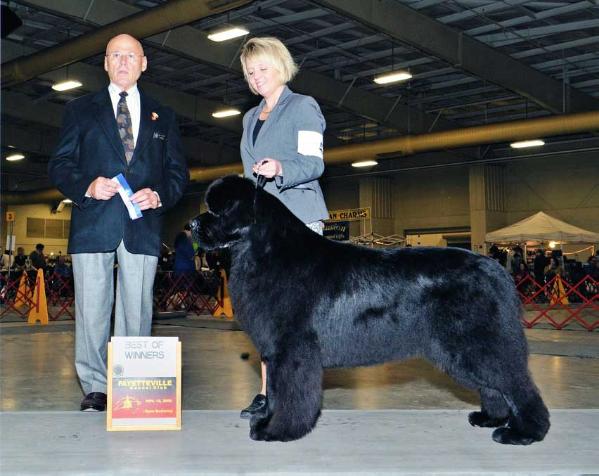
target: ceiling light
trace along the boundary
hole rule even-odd
[[[229,27],[226,29],[214,32],[208,35],[208,39],[216,42],[220,42],[247,35],[250,32],[244,28],[238,27]]]
[[[374,82],[378,84],[386,84],[400,81],[404,81],[412,78],[412,75],[407,71],[393,71],[395,72],[388,73],[378,76],[374,78]]]
[[[54,84],[52,87],[53,90],[58,91],[64,91],[77,88],[82,86],[82,83],[78,81],[74,80],[68,80],[58,83]]]
[[[25,157],[24,155],[20,153],[15,153],[17,154],[12,154],[6,157],[6,160],[9,161],[18,161],[24,159]]]
[[[542,146],[546,143],[544,141],[539,139],[534,139],[536,140],[529,140],[514,142],[510,144],[511,147],[516,149],[523,148],[541,146]]]
[[[378,165],[378,162],[375,160],[367,160],[363,161],[354,162],[351,164],[353,168],[354,167],[359,168],[364,167],[368,167]]]
[[[238,115],[242,113],[238,110],[234,108],[228,108],[230,109],[226,109],[213,112],[212,115],[215,118],[223,118]]]

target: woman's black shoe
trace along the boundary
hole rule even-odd
[[[244,419],[248,419],[256,414],[261,415],[266,413],[267,405],[267,399],[265,395],[259,394],[254,397],[254,398],[250,405],[241,411],[240,418]]]

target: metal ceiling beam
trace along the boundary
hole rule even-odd
[[[599,130],[599,112],[589,112],[510,122],[466,128],[449,131],[387,139],[370,142],[330,148],[324,151],[324,159],[327,165],[352,162],[352,161],[389,155],[400,156],[432,151],[526,139],[533,137],[544,137]],[[228,174],[242,172],[242,167],[239,163],[213,167],[195,167],[190,170],[191,180],[206,181]],[[25,194],[3,194],[3,202],[7,204],[18,203],[34,203],[56,198],[57,190],[44,190]]]
[[[313,0],[314,2],[331,9],[344,16],[348,16],[376,30],[381,31],[400,41],[407,43],[485,80],[516,92],[539,104],[543,107],[555,113],[567,111],[583,111],[599,109],[599,100],[573,89],[569,90],[568,104],[564,107],[563,86],[560,82],[483,43],[393,0]]]
[[[37,128],[15,126],[8,121],[3,121],[2,128],[2,144],[14,146],[16,150],[26,153],[33,153],[49,159],[53,154],[59,135],[59,128],[53,125],[49,127]],[[240,161],[239,150],[236,148],[205,141],[195,137],[182,137],[183,148],[185,156],[191,164],[196,165],[210,166]],[[38,112],[43,113],[43,109]]]
[[[472,36],[476,36],[493,31],[507,28],[535,21],[544,20],[559,15],[593,7],[592,1],[580,1],[573,4],[558,6],[560,7],[550,8],[534,13],[534,19],[527,15],[521,16],[498,22],[495,22],[468,30],[467,33]],[[493,6],[482,6],[476,12],[486,16],[489,12],[488,8]],[[444,23],[446,23],[444,18],[438,18]],[[518,2],[522,4],[527,2]],[[511,5],[503,4],[507,6]]]
[[[433,126],[436,130],[454,128],[456,124],[441,117],[437,118],[428,115],[417,109],[401,104],[393,105],[393,101],[387,97],[381,96],[333,79],[327,76],[301,69],[292,85],[296,91],[313,96],[320,102],[339,107],[353,113],[395,128],[402,133],[426,132]],[[242,76],[238,56],[241,40],[217,44],[208,40],[204,32],[189,26],[184,26],[144,39],[145,43],[204,63],[208,63]],[[73,17],[77,21],[101,25],[117,21],[122,18],[138,12],[142,9],[114,0],[103,0],[101,9],[94,4],[88,13],[86,5],[70,0],[54,0],[50,3],[45,0],[24,0],[23,3],[40,10],[58,15]]]
[[[36,129],[29,127],[26,128],[17,126],[8,121],[2,121],[2,145],[10,145],[17,151],[32,153],[48,157],[51,155],[58,139],[59,128],[42,128]]]
[[[582,20],[552,25],[548,25],[532,28],[523,28],[519,30],[514,29],[506,31],[477,36],[477,39],[486,43],[494,43],[494,46],[503,46],[536,39],[543,36],[586,29],[595,28],[599,26],[599,19],[591,19],[589,20]]]
[[[1,73],[2,88],[8,87],[33,78],[41,74],[81,60],[104,51],[107,43],[110,39],[118,34],[126,32],[137,38],[144,38],[194,21],[209,16],[228,11],[250,2],[252,0],[228,0],[217,3],[207,0],[173,0],[156,7],[141,11],[134,15],[126,17],[52,48],[45,49],[33,55],[4,64]]]
[[[42,131],[36,131],[33,127],[27,130],[10,124],[10,121],[3,121],[2,128],[2,143],[14,145],[18,149],[29,152],[33,152],[50,157],[53,152],[62,122],[64,106],[46,101],[32,101],[28,95],[5,91],[2,93],[3,105],[3,114],[9,117],[14,117],[28,122],[42,124],[47,127]],[[183,137],[182,139],[185,155],[190,161],[208,166],[230,162],[240,161],[238,149],[205,141],[194,137]]]
[[[240,134],[242,130],[241,116],[232,117],[219,120],[212,117],[211,113],[223,107],[222,103],[206,99],[169,88],[166,88],[143,80],[143,76],[139,83],[141,88],[151,96],[156,98],[164,105],[172,108],[179,116],[213,126],[229,130]],[[76,63],[71,66],[42,74],[38,76],[52,83],[61,81],[67,78],[76,79],[83,83],[85,89],[89,91],[97,91],[107,86],[108,78],[103,68],[89,65],[85,63]],[[13,57],[34,53],[32,49],[4,39],[2,43],[2,57]],[[152,68],[152,61],[149,57],[148,68]],[[2,104],[3,112],[7,110],[7,106]]]

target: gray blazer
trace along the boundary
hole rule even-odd
[[[311,97],[294,93],[286,86],[276,105],[261,128],[254,144],[253,139],[253,132],[261,111],[265,104],[265,99],[245,114],[243,120],[243,132],[240,147],[245,176],[256,181],[252,171],[253,164],[267,157],[281,161],[284,176],[278,176],[266,183],[265,190],[275,196],[296,216],[305,224],[329,218],[328,213],[318,179],[324,171],[323,150],[322,140],[326,122],[316,101]]]

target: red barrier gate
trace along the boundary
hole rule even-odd
[[[0,319],[9,313],[13,313],[22,318],[26,319],[31,308],[34,304],[33,299],[33,291],[35,284],[35,275],[31,276],[25,271],[9,271],[0,273]]]
[[[532,328],[541,323],[548,323],[551,327],[560,330],[571,324],[578,324],[590,332],[599,327],[599,282],[589,275],[582,278],[573,285],[560,276],[555,276],[546,283],[540,284],[534,280],[532,276],[528,275],[515,283],[525,311],[522,320],[525,327]]]
[[[186,273],[178,275],[170,272],[158,272],[155,279],[154,290],[154,304],[157,310],[164,312],[166,311],[183,310],[190,313],[201,314],[205,312],[212,314],[221,302],[218,291],[221,284],[220,277],[216,272],[208,271]]]
[[[63,316],[67,317],[71,319],[75,319],[74,312],[74,295],[73,278],[70,276],[64,276],[54,273],[46,277],[46,290],[48,309],[49,319],[54,321]]]
[[[524,308],[523,325],[529,329],[541,324],[549,324],[552,328],[560,330],[570,325],[578,325],[589,331],[599,328],[599,282],[588,274],[573,284],[558,276],[545,283],[537,283],[531,275],[527,276],[515,283]],[[154,306],[159,311],[184,310],[189,313],[213,313],[218,306],[223,304],[222,295],[219,291],[222,287],[220,275],[215,272],[195,272],[176,276],[171,272],[159,272],[156,276],[154,286]],[[26,319],[31,308],[34,304],[32,296],[35,283],[35,272],[11,271],[0,273],[0,319],[10,314]],[[62,317],[74,319],[74,297],[72,277],[65,277],[55,273],[45,277],[49,319],[54,321]]]

